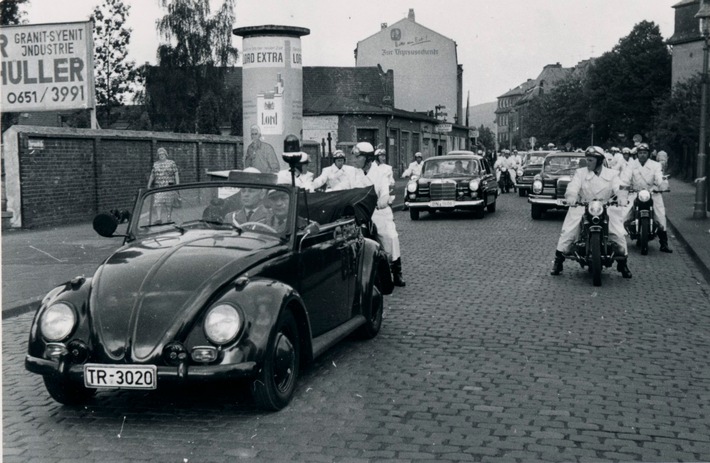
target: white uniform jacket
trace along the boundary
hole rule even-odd
[[[605,201],[618,193],[621,184],[618,172],[603,166],[599,176],[585,167],[576,170],[574,175],[566,190],[565,199],[571,205],[579,201],[587,202],[595,199]],[[570,206],[564,221],[556,249],[564,253],[569,253],[580,232],[580,226],[584,213],[584,206]],[[626,255],[627,253],[625,234],[623,223],[623,209],[611,206],[607,210],[609,217],[609,239]]]
[[[356,169],[353,166],[343,165],[340,169],[334,164],[323,169],[321,175],[312,182],[313,189],[317,189],[325,185],[327,191],[343,190],[351,188],[352,179],[354,178]]]
[[[626,168],[621,172],[620,177],[622,184],[637,190],[642,189],[646,189],[650,190],[655,189],[662,190],[667,188],[666,182],[663,178],[663,173],[662,164],[649,158],[643,166],[639,161],[629,162]],[[654,193],[652,196],[655,219],[659,224],[664,231],[667,225],[664,202],[661,193]],[[626,219],[632,218],[628,216],[632,213],[633,198],[634,200],[637,194],[632,194],[627,209]]]
[[[402,174],[402,178],[410,176],[417,176],[417,177],[421,176],[421,174],[423,163],[419,163],[416,161],[411,162],[408,167]]]
[[[377,203],[377,208],[373,213],[372,220],[377,228],[378,239],[389,258],[390,262],[394,261],[400,258],[400,245],[398,235],[394,221],[393,213],[389,203],[390,196],[389,185],[386,175],[380,168],[373,163],[366,175],[360,169],[360,174],[356,179],[354,187],[360,187],[373,185],[378,198]]]
[[[312,188],[313,174],[309,172],[299,175],[297,171],[295,179],[295,186],[305,189],[310,192],[314,191],[313,186]],[[282,170],[277,173],[277,184],[290,184],[292,183],[290,170]]]
[[[395,181],[393,175],[393,171],[392,166],[391,166],[387,164],[378,164],[378,169],[380,169],[381,173],[385,176],[390,186],[394,186],[395,185]]]

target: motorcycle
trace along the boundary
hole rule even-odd
[[[581,206],[585,207],[580,233],[578,239],[574,245],[572,253],[564,257],[578,262],[582,268],[588,265],[594,286],[601,286],[601,272],[603,266],[609,268],[614,262],[626,257],[615,254],[614,246],[609,239],[609,217],[607,208],[618,204],[616,200],[605,201],[597,200],[586,202],[578,202],[573,206]]]
[[[512,187],[514,189],[514,185],[512,181],[508,172],[508,167],[497,167],[500,174],[498,182],[499,183],[499,187],[502,193],[508,193]]]
[[[629,193],[637,193],[632,210],[632,218],[624,224],[627,231],[631,239],[640,247],[642,255],[648,255],[648,242],[656,238],[659,228],[658,223],[655,221],[652,195],[658,193],[669,192],[669,189],[664,190],[648,189],[643,188],[641,189],[628,189]]]

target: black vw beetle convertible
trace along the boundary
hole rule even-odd
[[[372,187],[332,193],[308,193],[288,185],[278,185],[269,174],[242,174],[224,181],[188,184],[141,191],[131,214],[99,214],[94,221],[94,227],[102,236],[123,236],[124,244],[99,266],[92,278],[76,278],[52,290],[43,299],[32,324],[25,365],[28,370],[42,375],[47,391],[58,402],[71,405],[86,402],[101,388],[151,390],[171,383],[184,384],[216,380],[249,380],[256,404],[267,410],[278,410],[290,403],[302,365],[354,331],[366,339],[376,336],[382,323],[383,297],[393,289],[387,261],[377,242],[363,235],[377,200]],[[130,216],[123,235],[115,235],[122,215]],[[158,219],[157,209],[167,204],[171,210]]]

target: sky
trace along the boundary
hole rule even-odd
[[[655,22],[666,40],[674,33],[674,6],[681,0],[367,0],[352,1],[332,0],[236,0],[235,27],[271,24],[296,26],[310,29],[310,35],[302,37],[303,66],[355,66],[354,51],[358,42],[379,31],[381,23],[392,24],[406,17],[410,8],[414,9],[416,22],[455,41],[459,63],[463,66],[463,105],[469,91],[471,106],[492,101],[529,78],[535,78],[546,64],[559,63],[568,68],[582,60],[598,56],[611,49],[642,20]],[[156,63],[155,55],[159,40],[155,24],[157,19],[166,13],[158,0],[126,0],[131,6],[128,25],[133,30],[128,56],[139,64],[146,62]],[[103,0],[29,0],[26,19],[32,24],[78,21],[87,20],[93,10]],[[234,36],[234,45],[241,50],[241,37]],[[222,0],[211,0],[215,11]]]

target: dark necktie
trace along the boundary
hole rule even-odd
[[[246,209],[246,218],[247,222],[249,221],[253,213],[253,210]]]

